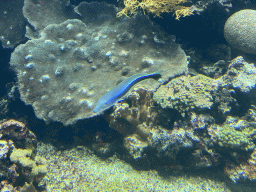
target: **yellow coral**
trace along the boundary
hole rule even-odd
[[[182,17],[188,16],[193,14],[190,8],[191,7],[187,7],[180,5],[186,2],[188,1],[186,0],[140,0],[142,1],[134,0],[124,0],[124,2],[125,8],[119,12],[117,13],[117,17],[124,15],[128,17],[129,17],[129,15],[135,14],[138,9],[141,8],[145,14],[145,11],[148,12],[152,13],[155,17],[161,17],[161,14],[164,13],[175,12],[174,15],[176,15],[176,19],[178,19]]]

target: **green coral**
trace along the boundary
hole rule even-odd
[[[222,146],[229,148],[237,148],[246,150],[252,150],[255,146],[254,144],[249,137],[248,133],[241,131],[237,131],[235,130],[231,127],[227,125],[224,126],[219,128],[219,131],[217,137],[218,143],[221,147]]]
[[[233,118],[229,116],[224,124],[220,125],[211,125],[211,127],[207,130],[209,131],[209,135],[211,135],[212,140],[216,143],[221,147],[229,148],[233,149],[246,150],[246,151],[254,149],[255,145],[252,140],[253,140],[253,136],[255,135],[255,130],[250,124],[250,123],[244,120],[236,118]]]
[[[190,76],[182,76],[174,79],[167,84],[161,86],[155,93],[153,99],[164,108],[168,108],[167,107],[176,109],[184,116],[186,111],[190,111],[190,110],[195,108],[202,109],[210,109],[213,104],[213,100],[212,93],[218,89],[218,84],[215,80],[203,75],[197,75],[192,77]]]

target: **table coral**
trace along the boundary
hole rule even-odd
[[[68,19],[73,19],[77,18],[77,15],[75,14],[73,6],[70,4],[70,0],[62,0],[50,1],[44,0],[36,1],[36,2],[32,0],[24,0],[23,13],[23,14],[28,21],[33,27],[33,28],[37,30],[37,32],[42,30],[47,26],[50,24],[59,24],[67,20]]]
[[[134,74],[144,72],[151,73],[162,69],[162,82],[167,81],[171,77],[184,73],[187,69],[187,64],[186,55],[179,45],[175,44],[172,38],[166,37],[161,30],[149,21],[148,17],[139,14],[132,18],[119,19],[111,17],[116,10],[114,6],[109,5],[102,3],[84,3],[80,6],[87,10],[96,7],[103,11],[96,17],[103,18],[98,23],[94,24],[92,19],[87,19],[94,17],[93,13],[88,11],[84,13],[79,6],[76,10],[81,14],[81,20],[68,20],[60,24],[56,24],[50,25],[44,28],[39,39],[34,39],[29,41],[25,44],[18,46],[12,54],[10,64],[15,70],[18,76],[19,90],[21,95],[21,99],[27,104],[33,106],[36,116],[48,122],[52,120],[61,122],[67,125],[75,123],[78,119],[83,119],[98,115],[98,113],[93,113],[93,109],[100,98],[124,79]],[[152,80],[147,80],[140,83],[141,84],[149,85],[152,90],[158,88],[159,82]]]

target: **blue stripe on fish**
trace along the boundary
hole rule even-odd
[[[157,79],[161,77],[161,76],[160,72],[154,72],[156,73],[148,74],[144,73],[136,74],[126,79],[119,84],[114,88],[106,93],[103,97],[99,99],[97,104],[93,111],[95,113],[101,112],[109,108],[115,104],[116,102],[120,101],[125,94],[129,91],[132,86],[141,81],[145,79],[152,78]]]

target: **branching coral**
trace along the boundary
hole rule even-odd
[[[181,5],[187,2],[187,0],[144,0],[140,1],[134,0],[124,0],[124,2],[125,8],[119,12],[117,13],[117,17],[119,17],[123,15],[127,16],[135,14],[138,9],[142,9],[144,13],[147,12],[151,13],[156,17],[161,17],[161,14],[164,13],[175,12],[174,15],[176,15],[176,19],[178,19],[182,17],[188,16],[193,14],[191,8],[187,7]]]

